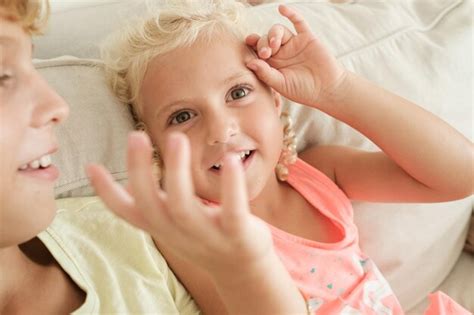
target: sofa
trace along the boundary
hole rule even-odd
[[[345,67],[385,88],[411,100],[444,119],[471,140],[473,140],[472,21],[473,2],[469,0],[409,0],[293,1],[289,3],[303,14],[317,36],[326,44]],[[104,38],[123,23],[140,15],[147,9],[141,1],[113,0],[92,0],[76,1],[52,0],[52,12],[49,25],[44,36],[34,38],[34,63],[38,70],[70,105],[71,113],[67,122],[57,129],[60,150],[52,160],[60,169],[62,174],[56,186],[56,198],[80,198],[94,194],[84,170],[84,165],[90,162],[105,164],[118,182],[125,183],[127,179],[125,158],[126,134],[133,129],[134,124],[126,105],[119,102],[112,94],[105,83],[99,49]],[[426,298],[429,293],[438,290],[445,292],[470,311],[474,311],[474,255],[464,249],[474,206],[474,197],[434,204],[402,204],[353,202],[356,223],[359,229],[361,247],[377,264],[393,288],[407,314],[421,314],[428,302]],[[286,100],[285,105],[295,122],[298,152],[313,145],[328,144],[346,145],[368,150],[378,150],[374,144],[355,130],[325,114]],[[278,15],[276,1],[264,1],[265,3],[248,8],[253,31],[263,32],[276,22],[290,25]]]

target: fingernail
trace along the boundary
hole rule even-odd
[[[129,135],[129,146],[130,144],[134,147],[147,147],[151,145],[151,140],[146,132],[142,131],[132,131]]]
[[[237,164],[240,159],[237,154],[233,153],[228,153],[225,158],[224,165],[226,164],[229,165],[237,165]]]
[[[180,141],[179,136],[180,138],[180,135],[176,133],[171,133],[168,137],[167,144],[168,150],[175,151],[178,146],[178,142]]]
[[[262,55],[266,53],[267,51],[268,53],[268,48],[266,47],[262,47],[264,48],[261,48],[259,52],[261,53],[259,54],[263,54]]]
[[[140,133],[135,131],[133,132],[131,132],[128,136],[128,144],[130,148],[136,148],[138,147],[140,142],[142,142],[142,137]]]
[[[248,63],[247,66],[248,68],[254,71],[258,69],[257,68],[256,64],[252,63]]]
[[[270,42],[269,42],[271,46],[274,46],[276,42],[276,38],[274,37],[273,36],[270,40]]]

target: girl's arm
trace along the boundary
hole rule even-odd
[[[383,152],[368,152],[337,146],[318,147],[303,153],[302,157],[329,175],[350,198],[373,201],[426,202],[451,200],[465,197],[473,193],[474,163],[474,149],[472,143],[449,125],[424,109],[345,70],[313,34],[305,21],[297,12],[286,6],[280,5],[279,12],[292,22],[296,30],[296,35],[282,25],[274,25],[264,37],[254,34],[247,37],[246,43],[255,50],[259,58],[249,61],[247,65],[259,78],[285,97],[322,111],[346,123],[361,132],[381,148]]]
[[[350,198],[377,201],[443,201],[463,198],[473,193],[474,166],[474,149],[472,143],[452,127],[434,115],[411,102],[381,88],[360,77],[348,72],[335,94],[328,96],[318,103],[315,107],[355,128],[374,142],[384,152],[365,152],[335,147],[332,159],[326,159],[325,163],[332,165],[337,182]],[[315,154],[322,155],[316,149]]]
[[[303,298],[299,292],[294,290],[295,286],[281,262],[274,254],[268,255],[258,266],[250,267],[243,264],[238,268],[228,268],[228,273],[213,277],[190,261],[186,261],[173,254],[171,250],[157,243],[160,251],[175,274],[191,295],[203,314],[225,315],[230,314],[306,314],[306,307]]]

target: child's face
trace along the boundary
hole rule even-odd
[[[53,192],[54,182],[58,175],[58,170],[52,166],[46,168],[32,169],[31,165],[22,171],[20,168],[56,150],[57,144],[53,132],[53,126],[64,119],[68,113],[68,109],[64,102],[47,84],[40,76],[32,65],[31,58],[32,47],[30,38],[19,25],[3,18],[2,10],[0,6],[0,226],[0,247],[15,245],[27,241],[49,225],[55,213],[54,196]],[[47,166],[47,158],[43,158],[42,164]]]
[[[276,180],[274,170],[281,152],[283,133],[279,117],[281,109],[281,97],[257,79],[253,72],[245,66],[246,62],[255,57],[245,44],[229,37],[217,36],[209,45],[199,41],[189,48],[181,48],[160,56],[151,62],[144,79],[141,92],[141,104],[138,109],[139,115],[145,123],[152,139],[160,152],[164,147],[167,135],[174,130],[184,133],[189,137],[192,153],[192,174],[197,195],[210,201],[219,201],[221,172],[212,166],[220,163],[225,152],[234,151],[240,153],[250,151],[250,156],[243,159],[250,200],[257,197],[269,180]]]

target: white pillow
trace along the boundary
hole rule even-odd
[[[70,106],[70,114],[66,122],[58,127],[56,131],[59,143],[59,152],[52,157],[55,164],[59,166],[61,175],[55,187],[56,197],[88,196],[93,194],[93,190],[85,173],[85,164],[92,162],[102,163],[110,170],[115,179],[122,183],[127,177],[126,166],[124,158],[128,132],[133,130],[133,121],[125,105],[118,102],[107,87],[104,77],[101,63],[91,60],[82,60],[70,57],[41,61],[35,60],[35,65],[41,74],[49,83],[67,102]]]
[[[392,91],[419,104],[444,119],[472,140],[472,31],[471,13],[472,5],[471,1],[439,0],[386,1],[360,0],[345,4],[335,4],[307,1],[291,4],[302,12],[314,31],[347,68]],[[392,204],[354,203],[356,222],[359,228],[362,248],[378,265],[389,281],[405,309],[410,309],[441,283],[457,260],[464,242],[468,220],[473,207],[473,198],[458,201],[436,204]],[[62,196],[89,195],[91,191],[83,171],[83,164],[90,161],[103,162],[120,181],[125,179],[125,143],[127,131],[132,130],[132,123],[124,105],[118,104],[108,91],[103,80],[101,69],[96,63],[77,61],[46,62],[39,65],[41,72],[72,106],[70,120],[60,130],[60,141],[62,148],[56,158],[65,176],[61,178],[56,191]],[[74,11],[60,12],[51,21],[52,28],[48,36],[35,40],[37,56],[48,57],[64,54],[75,54],[89,58],[98,56],[96,43],[120,23],[115,18],[126,12],[130,15],[140,14],[139,7],[134,1],[130,10],[126,10],[128,3],[117,3]],[[370,141],[348,126],[314,110],[287,102],[296,124],[299,151],[314,144],[343,144],[371,150],[376,148]],[[279,16],[275,4],[268,4],[249,9],[255,20],[260,21],[254,25],[256,30],[264,31],[275,22],[289,24]],[[472,286],[466,289],[474,293]],[[467,308],[474,309],[472,303]]]
[[[58,0],[52,3],[53,9],[45,35],[32,39],[35,46],[34,57],[40,59],[44,59],[60,57],[64,55],[70,55],[81,58],[94,59],[100,58],[99,45],[105,37],[119,27],[123,21],[135,15],[139,15],[144,10],[143,1],[137,0],[132,1],[126,0],[92,0],[70,1]]]

